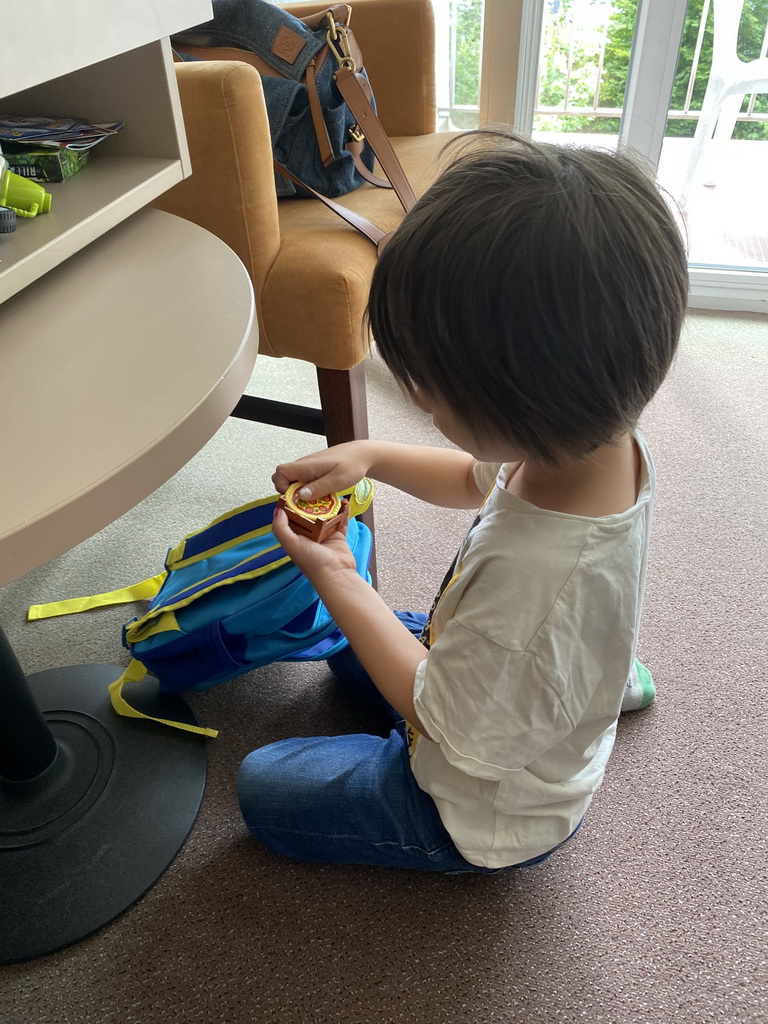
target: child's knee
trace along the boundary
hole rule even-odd
[[[241,811],[248,827],[253,831],[262,825],[268,827],[270,822],[284,820],[286,809],[299,803],[297,788],[306,788],[306,780],[302,779],[300,774],[290,769],[291,750],[295,743],[292,739],[273,743],[257,749],[248,754],[241,763],[236,780],[236,792]]]

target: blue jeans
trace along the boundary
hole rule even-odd
[[[410,767],[404,720],[381,696],[349,646],[327,661],[342,687],[376,707],[390,713],[393,722],[388,736],[361,734],[281,740],[253,751],[242,761],[237,780],[237,792],[243,817],[252,835],[276,853],[298,860],[325,863],[354,863],[453,873],[470,872],[492,874],[518,867],[528,867],[545,860],[553,851],[511,868],[492,869],[471,864],[460,854],[444,827],[432,798],[420,789]],[[427,616],[410,613],[395,613],[418,636]]]

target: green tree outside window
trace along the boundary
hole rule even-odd
[[[563,104],[567,81],[569,106],[584,107],[584,113],[573,115],[554,114],[536,115],[534,130],[617,134],[619,126],[619,117],[595,116],[592,109],[598,72],[604,19],[599,16],[607,5],[596,0],[547,0],[539,101],[539,107],[555,107]],[[612,0],[607,25],[598,103],[600,107],[620,109],[623,105],[637,10],[637,0]],[[451,0],[455,14],[456,50],[454,101],[457,105],[477,106],[481,46],[482,0]],[[683,110],[704,0],[689,0],[680,54],[671,101],[671,109]],[[768,18],[768,0],[745,0],[739,35],[738,53],[744,61],[759,57]],[[713,13],[710,8],[691,100],[693,110],[699,109],[703,100],[711,64],[713,24]],[[737,122],[733,138],[768,140],[768,122]],[[665,133],[671,136],[693,137],[697,119],[670,118]],[[768,93],[756,97],[754,113],[768,113]],[[569,46],[572,35],[574,41],[569,68]],[[741,111],[747,111],[749,97],[745,97]],[[454,121],[459,125],[460,114],[454,114]]]

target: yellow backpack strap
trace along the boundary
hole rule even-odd
[[[143,714],[130,706],[122,695],[123,688],[126,683],[137,682],[144,678],[146,674],[146,670],[143,664],[137,659],[133,659],[120,677],[109,685],[110,696],[113,709],[121,716],[151,720],[160,724],[213,738],[219,735],[218,730],[206,728],[159,718]]]
[[[102,594],[30,606],[27,615],[28,622],[53,617],[67,615],[93,609],[143,600],[152,599],[158,594],[167,575],[166,571],[155,576],[125,588]]]
[[[351,517],[357,516],[368,509],[373,499],[374,491],[373,481],[367,477],[359,481],[355,486],[340,492],[341,496],[349,498],[349,513]]]

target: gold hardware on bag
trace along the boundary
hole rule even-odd
[[[357,70],[357,65],[350,53],[347,28],[335,22],[331,13],[328,12],[329,27],[326,36],[328,45],[341,68],[354,72]],[[339,49],[335,44],[340,39]],[[351,9],[347,10],[351,13]]]
[[[350,135],[353,140],[359,143],[365,141],[365,135],[359,125],[355,124],[348,129]]]
[[[334,42],[337,38],[337,25],[333,14],[333,10],[328,10],[326,13],[326,18],[329,25],[329,32]],[[350,5],[346,4],[347,15],[346,20],[346,25],[349,25],[351,21],[352,9]]]

